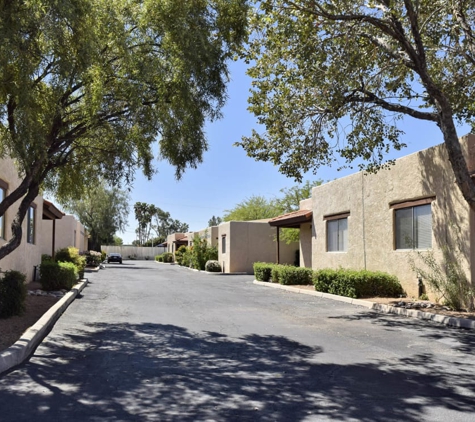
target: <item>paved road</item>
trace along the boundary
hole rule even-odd
[[[195,272],[180,267],[133,261],[122,265],[113,265],[89,278],[91,283],[65,313],[28,363],[0,378],[0,421],[372,421],[475,421],[475,336],[473,332],[454,329],[423,321],[379,314],[347,304],[253,285],[251,276],[218,276]]]

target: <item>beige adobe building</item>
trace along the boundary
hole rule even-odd
[[[88,251],[88,238],[86,228],[72,215],[65,215],[59,220],[52,221],[52,220],[43,221],[40,238],[41,240],[41,250],[43,254],[53,255],[56,250],[72,246],[76,248],[81,252]]]
[[[256,262],[276,262],[278,252],[280,259],[280,263],[287,264],[293,264],[296,257],[296,252],[299,247],[297,241],[290,244],[281,241],[277,241],[275,237],[275,230],[269,224],[269,219],[264,220],[248,221],[233,221],[221,223],[218,227],[218,235],[219,239],[218,252],[218,260],[224,273],[231,273],[242,272],[250,274],[254,274],[253,265]]]
[[[62,218],[62,213],[52,204],[48,201],[44,200],[42,196],[38,195],[32,203],[22,224],[22,240],[20,246],[7,256],[0,260],[0,267],[2,271],[13,270],[19,271],[25,274],[28,282],[34,279],[35,266],[40,265],[42,251],[41,247],[43,231],[43,224],[48,220],[54,220]],[[0,202],[18,186],[21,182],[16,168],[12,159],[0,159]],[[0,219],[0,246],[6,243],[12,236],[11,225],[19,206],[19,200],[6,211],[6,212]],[[49,236],[51,239],[51,232]]]
[[[454,176],[444,144],[442,144],[396,160],[394,165],[375,174],[357,173],[313,188],[312,198],[301,202],[299,212],[279,217],[270,223],[282,227],[287,227],[286,222],[300,219],[300,237],[301,265],[315,269],[339,267],[357,269],[380,270],[397,276],[409,296],[418,297],[418,275],[411,268],[410,259],[423,266],[418,255],[432,250],[437,261],[442,262],[444,248],[453,255],[457,253],[456,245],[461,244],[459,259],[469,280],[475,280],[475,217],[456,185]],[[475,135],[466,135],[461,141],[469,168],[473,174],[475,170]]]

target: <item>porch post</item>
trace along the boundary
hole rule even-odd
[[[52,238],[52,253],[51,255],[54,260],[55,254],[55,231],[56,219],[53,219],[53,223]]]
[[[277,264],[280,264],[280,240],[279,242],[280,227],[278,226],[276,227],[277,231],[277,237],[276,235],[277,243],[276,249],[277,253]]]

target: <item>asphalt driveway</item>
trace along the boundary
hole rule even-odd
[[[124,261],[90,276],[91,283],[72,304],[28,362],[0,378],[0,421],[380,421],[475,421],[475,336],[473,332],[448,327],[425,321],[375,313],[346,303],[270,289],[252,284],[253,276],[208,275],[173,266],[144,261]]]

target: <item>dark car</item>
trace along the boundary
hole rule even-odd
[[[107,263],[116,262],[122,264],[122,257],[120,253],[110,253],[107,258]]]

